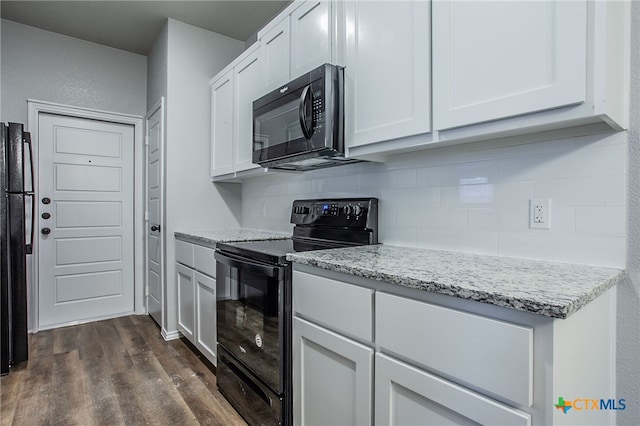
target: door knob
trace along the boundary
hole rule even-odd
[[[152,232],[159,231],[161,230],[160,225],[152,225],[150,229],[151,229]]]
[[[51,233],[51,229],[46,227],[41,229],[41,233],[44,235],[47,235]]]
[[[46,205],[51,203],[51,199],[47,197],[45,197],[42,199],[42,203]]]

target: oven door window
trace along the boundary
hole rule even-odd
[[[217,271],[217,324],[218,342],[254,373],[269,385],[277,392],[282,391],[282,378],[280,372],[283,361],[280,342],[283,324],[282,281],[275,277],[271,277],[249,268],[235,267],[218,262]]]

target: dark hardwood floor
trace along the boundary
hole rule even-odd
[[[1,425],[83,425],[246,425],[217,389],[215,375],[182,340],[164,341],[156,324],[147,316],[129,316],[120,318],[41,332],[30,336],[30,359],[0,379]]]

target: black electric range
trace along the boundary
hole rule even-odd
[[[364,245],[377,244],[378,200],[374,198],[354,198],[350,199],[331,199],[297,200],[293,202],[290,220],[294,225],[292,239],[221,243],[216,246],[217,282],[218,388],[250,425],[292,425],[291,338],[292,331],[291,292],[291,265],[286,259],[287,253]]]

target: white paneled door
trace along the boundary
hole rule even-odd
[[[147,275],[147,310],[157,323],[162,326],[163,280],[164,275],[163,270],[164,248],[161,225],[163,221],[162,213],[163,197],[163,146],[164,134],[163,125],[164,103],[161,102],[158,107],[152,110],[147,117],[147,189],[146,193],[147,201],[147,225],[146,229],[147,243]]]
[[[43,329],[118,315],[134,311],[134,277],[133,202],[134,180],[133,174],[134,128],[129,125],[41,113],[39,117],[39,264],[39,328]]]

